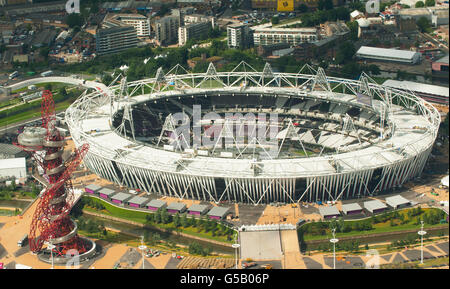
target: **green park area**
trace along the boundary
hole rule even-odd
[[[142,224],[151,228],[162,230],[184,233],[193,236],[202,238],[231,244],[236,232],[232,229],[216,221],[205,218],[207,217],[199,218],[188,217],[187,214],[179,214],[171,215],[165,210],[159,210],[153,213],[148,212],[143,212],[117,207],[105,201],[92,197],[84,196],[76,206],[75,210],[79,212],[84,210],[90,212],[98,214],[117,218]]]
[[[420,223],[423,219],[425,228],[438,227],[445,223],[445,212],[436,208],[422,208],[418,207],[385,213],[380,215],[376,215],[363,220],[345,221],[341,218],[337,220],[335,219],[330,221],[314,222],[306,224],[298,229],[299,237],[305,241],[330,239],[332,227],[336,229],[336,238],[359,236],[364,237],[375,234],[394,232],[398,232],[410,230],[418,230],[420,227]]]

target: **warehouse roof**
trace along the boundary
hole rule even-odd
[[[26,166],[26,161],[24,157],[20,157],[22,158],[14,158],[4,159],[0,159],[0,169],[6,169],[21,168],[25,168]]]
[[[111,197],[112,199],[116,200],[123,201],[131,197],[131,195],[129,194],[124,193],[120,192]]]
[[[389,79],[389,80],[384,81],[383,86],[387,86],[399,89],[412,91],[425,94],[429,94],[441,96],[449,97],[449,89],[446,87],[440,86],[421,83],[409,81],[403,81],[393,80]]]
[[[84,187],[86,188],[93,191],[99,191],[102,187],[98,185],[94,184],[90,184]]]
[[[105,194],[103,195],[109,196],[115,193],[115,191],[107,188],[104,188],[99,191],[100,194]]]
[[[323,216],[321,217],[332,216],[340,215],[340,213],[336,206],[327,206],[325,207],[320,207],[319,209],[319,213]]]
[[[372,211],[382,209],[386,209],[387,207],[384,203],[378,200],[371,200],[373,201],[368,201],[364,202],[364,207],[370,211]]]
[[[351,203],[349,204],[343,204],[342,207],[342,211],[345,212],[355,211],[362,210],[362,207],[357,203]]]
[[[180,211],[184,209],[186,206],[186,204],[177,202],[173,202],[169,204],[167,208],[169,210],[176,210]]]
[[[410,60],[419,52],[417,52],[406,50],[402,50],[392,49],[373,47],[365,46],[361,46],[359,50],[358,49],[357,54],[382,57],[387,58],[392,58]]]
[[[22,149],[14,145],[5,143],[0,143],[0,153],[14,155],[23,151]]]
[[[164,206],[166,203],[166,202],[161,200],[155,199],[153,200],[151,200],[147,205],[147,206],[156,208],[160,208]]]
[[[194,204],[188,208],[189,211],[200,212],[201,212],[205,211],[208,207],[207,205],[195,204]]]
[[[385,199],[387,204],[391,206],[392,207],[396,207],[402,205],[410,204],[410,201],[400,195],[395,195],[397,196],[388,197]]]
[[[230,208],[222,207],[215,206],[209,211],[207,215],[209,216],[224,217],[227,213],[229,209]]]
[[[436,60],[435,63],[444,63],[449,64],[449,55],[447,55],[443,57]]]
[[[130,203],[141,205],[145,203],[147,200],[148,202],[148,198],[141,197],[137,196],[135,196],[129,200],[127,201]]]

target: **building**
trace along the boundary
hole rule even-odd
[[[357,203],[352,203],[348,204],[343,204],[342,207],[342,212],[346,215],[353,215],[362,214],[363,212],[363,208]]]
[[[159,45],[168,45],[176,43],[178,40],[178,29],[180,26],[180,17],[175,15],[166,16],[159,19],[155,21],[155,28],[156,40]]]
[[[145,206],[144,204],[148,202],[148,198],[141,197],[137,196],[135,196],[129,200],[128,201],[128,205],[132,207],[140,208],[144,208]]]
[[[248,25],[244,24],[234,24],[227,26],[227,35],[228,47],[231,48],[239,48],[237,49],[247,48],[252,44],[251,31]]]
[[[125,193],[120,192],[116,194],[110,197],[110,198],[113,203],[123,205],[126,201],[132,197],[132,195]]]
[[[398,15],[402,18],[410,19],[414,19],[416,21],[423,17],[430,21],[433,26],[436,27],[442,25],[449,25],[449,12],[448,7],[425,7],[423,8],[418,8],[402,9],[398,11]]]
[[[113,196],[116,192],[113,190],[106,188],[104,188],[98,191],[100,197],[107,200],[110,200],[111,196]]]
[[[443,57],[438,59],[437,60],[432,62],[432,72],[436,74],[444,74],[448,76],[449,74],[449,55],[447,55]]]
[[[118,26],[114,27],[98,29],[96,33],[96,53],[99,55],[114,53],[131,48],[136,47],[139,42],[136,31],[133,26]]]
[[[198,22],[196,23],[191,23],[184,26],[178,28],[178,42],[179,46],[181,46],[185,45],[187,41],[191,39],[195,39],[199,38],[208,33],[208,32],[211,28],[211,23],[209,22]]]
[[[297,11],[300,7],[303,4],[310,8],[314,8],[318,7],[319,0],[251,0],[251,5],[252,9],[255,9],[267,11],[290,12]],[[333,0],[334,7],[345,2],[340,0]]]
[[[420,97],[426,100],[434,103],[445,104],[449,105],[449,91],[448,87],[434,85],[415,82],[409,81],[402,81],[388,79],[382,84],[387,87],[390,87],[404,91],[411,91]]]
[[[296,46],[305,43],[310,43],[319,40],[319,33],[318,29],[314,27],[310,28],[259,28],[254,30],[253,35],[253,39],[254,45],[270,45],[280,43],[286,43],[292,46]]]
[[[174,214],[179,213],[183,213],[186,209],[186,204],[178,202],[171,202],[167,207],[167,211],[170,213]]]
[[[340,213],[336,206],[322,206],[324,207],[319,207],[319,212],[322,217],[323,218],[325,219],[336,218],[340,216]]]
[[[19,158],[0,159],[0,178],[5,178],[14,177],[17,179],[27,177],[26,161],[25,157],[21,157]]]
[[[100,190],[102,189],[102,187],[98,185],[94,184],[89,184],[89,185],[85,187],[85,191],[86,193],[98,195]]]
[[[204,215],[207,211],[209,207],[208,205],[194,204],[188,208],[188,214],[193,215]]]
[[[417,52],[405,50],[401,50],[382,48],[365,46],[361,46],[359,50],[355,53],[357,58],[378,61],[394,62],[398,62],[408,64],[416,64],[420,63],[422,56],[420,52]]]
[[[208,217],[211,219],[221,220],[225,218],[228,213],[230,208],[215,206],[207,213]]]
[[[149,37],[151,33],[150,19],[140,14],[108,14],[105,18],[102,25],[106,28],[118,26],[121,26],[116,22],[120,22],[126,25],[133,26],[136,31],[138,37]]]
[[[388,208],[385,204],[378,200],[371,200],[373,201],[368,201],[364,202],[364,208],[368,211],[373,214],[375,214],[383,212]]]
[[[152,200],[146,205],[147,209],[154,211],[157,211],[158,209],[165,208],[167,205],[168,204],[164,201],[156,199]]]
[[[26,157],[27,155],[28,154],[19,147],[11,144],[4,143],[0,143],[0,159],[8,159],[15,158]]]
[[[387,197],[385,200],[387,205],[388,205],[395,209],[403,208],[411,205],[411,202],[405,198],[400,195],[395,195],[397,196]]]

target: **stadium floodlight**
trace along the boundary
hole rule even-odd
[[[421,237],[421,264],[423,264],[423,237],[427,232],[423,230],[424,224],[423,220],[422,222],[421,220],[421,229],[418,233]]]
[[[335,250],[336,244],[339,240],[336,238],[335,237],[335,233],[336,229],[334,227],[332,230],[332,236],[333,236],[331,240],[330,238],[330,242],[333,243],[333,269],[336,269],[336,254]]]

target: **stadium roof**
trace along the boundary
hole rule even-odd
[[[216,206],[209,211],[207,215],[210,216],[221,217],[221,218],[225,216],[229,210],[229,208],[224,207],[220,207]]]
[[[131,195],[129,194],[124,193],[120,192],[111,197],[112,199],[116,200],[123,201],[131,197]]]
[[[138,204],[136,205],[141,205],[148,201],[148,198],[141,197],[137,196],[135,196],[129,200],[128,201],[129,203]]]
[[[365,46],[361,46],[357,53],[358,54],[388,58],[393,58],[400,59],[409,60],[413,59],[414,55],[418,53],[418,52],[411,51],[407,50],[402,50],[392,49],[373,47]]]
[[[151,200],[147,205],[147,206],[156,208],[160,208],[164,206],[166,203],[166,202],[161,200],[155,199],[153,200]]]
[[[320,207],[319,209],[320,215],[321,213],[322,217],[331,216],[335,216],[340,215],[340,213],[336,206],[326,206],[324,207]]]
[[[94,184],[90,184],[84,187],[86,188],[93,191],[99,191],[102,187],[98,185]]]
[[[400,195],[395,195],[397,196],[388,197],[385,199],[387,204],[390,206],[395,208],[396,207],[402,205],[410,204],[410,201]]]
[[[208,207],[207,205],[195,204],[194,204],[188,208],[189,211],[200,212],[201,212],[205,211]]]
[[[176,210],[180,211],[184,209],[185,207],[186,209],[186,204],[178,202],[173,202],[171,203],[167,206],[168,211],[169,210]]]
[[[104,188],[100,190],[99,193],[102,194],[107,195],[105,196],[110,196],[115,193],[115,191],[107,188]]]
[[[351,203],[349,204],[343,204],[342,207],[342,211],[346,213],[348,212],[362,210],[362,207],[357,203]]]
[[[368,210],[372,212],[375,210],[384,209],[388,208],[387,207],[384,203],[378,200],[370,200],[372,201],[368,201],[364,202],[364,207]]]
[[[429,94],[441,96],[449,97],[449,88],[441,86],[427,84],[415,82],[407,81],[403,81],[393,80],[389,79],[389,80],[384,81],[383,86],[387,86],[399,89],[412,91],[425,94]]]
[[[22,158],[14,158],[4,159],[0,159],[0,169],[5,169],[22,168],[26,167],[26,162],[25,157],[20,157]]]

